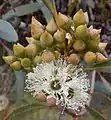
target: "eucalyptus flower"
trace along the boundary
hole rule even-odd
[[[65,108],[74,110],[75,111],[79,111],[79,108],[83,109],[84,107],[85,109],[85,105],[89,105],[91,97],[89,93],[88,93],[90,89],[90,82],[88,78],[86,72],[85,74],[81,67],[77,66],[74,66],[74,65],[67,62],[67,60],[58,59],[60,60],[55,60],[48,63],[42,63],[37,65],[36,68],[33,68],[33,72],[31,72],[27,74],[26,85],[26,91],[30,92],[35,98],[40,92],[44,92],[45,94],[54,98],[55,98],[56,102],[56,105],[59,105]]]

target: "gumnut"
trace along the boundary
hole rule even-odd
[[[94,63],[96,60],[96,54],[90,51],[89,51],[84,55],[84,59],[86,63]]]
[[[53,18],[51,18],[51,19],[48,24],[47,23],[46,29],[50,34],[54,34],[57,30],[57,27],[55,22]]]
[[[18,43],[13,45],[13,49],[14,55],[17,57],[21,57],[22,59],[25,55],[25,48],[20,44]]]
[[[44,32],[44,28],[42,24],[33,17],[32,17],[31,30],[32,37],[36,39],[39,39],[43,32]]]
[[[21,68],[21,64],[20,61],[16,61],[12,63],[11,62],[10,66],[13,70],[20,71],[22,67]]]
[[[72,53],[74,54],[71,54],[68,58],[68,62],[69,62],[74,65],[77,65],[80,61],[80,57],[76,54]]]
[[[2,58],[5,62],[9,64],[13,63],[16,59],[16,57],[14,56],[3,56]]]

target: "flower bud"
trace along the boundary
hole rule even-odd
[[[80,57],[76,54],[71,54],[68,58],[68,62],[70,62],[72,64],[77,65],[80,61]]]
[[[26,37],[27,42],[30,44],[35,44],[37,40],[36,40],[32,37]]]
[[[65,31],[61,29],[59,32],[59,30],[54,34],[54,38],[56,42],[60,42],[61,43],[65,41],[66,37],[66,32]]]
[[[25,68],[31,67],[31,60],[28,58],[23,58],[21,61],[21,66]]]
[[[21,57],[21,58],[25,56],[25,50],[23,46],[21,44],[17,43],[17,46],[15,43],[13,46],[13,51],[15,56],[17,57]]]
[[[51,106],[56,105],[56,99],[51,96],[48,96],[47,98],[47,102],[48,106]]]
[[[55,50],[54,53],[54,55],[56,59],[60,58],[61,54],[59,51]]]
[[[41,35],[40,40],[41,44],[46,45],[44,46],[49,46],[53,44],[53,38],[51,34],[46,31]]]
[[[55,57],[53,53],[49,51],[47,51],[43,53],[42,56],[42,60],[45,62],[50,62],[55,59]]]
[[[46,102],[46,98],[45,94],[41,92],[42,93],[40,93],[36,96],[37,100],[44,102]]]
[[[46,29],[50,34],[54,34],[57,30],[57,27],[53,18],[51,18],[51,19],[48,24],[47,23]]]
[[[96,61],[96,63],[102,63],[108,61],[108,58],[107,58],[102,54],[98,52],[96,52],[96,58],[97,56]]]
[[[64,49],[63,48],[65,47],[65,43],[57,43],[59,44],[55,44],[56,48]]]
[[[36,39],[39,39],[43,32],[44,32],[44,28],[42,24],[33,17],[32,17],[31,30],[32,37]]]
[[[86,40],[87,39],[88,31],[87,26],[85,25],[79,25],[76,29],[75,33],[76,39],[77,39],[80,40],[78,39],[82,40]]]
[[[4,56],[2,57],[5,62],[9,64],[13,63],[16,59],[16,57],[14,56]]]
[[[20,61],[16,61],[10,64],[10,66],[11,68],[17,71],[20,71],[21,70],[21,66]]]
[[[86,43],[85,45],[84,41],[80,40],[75,40],[74,45],[73,43],[73,47],[76,51],[80,51],[85,49],[86,47]]]
[[[107,43],[104,43],[100,42],[98,46],[97,51],[101,52],[105,52],[104,51],[107,45]]]
[[[84,13],[82,9],[81,9],[73,16],[74,24],[75,28],[79,26],[80,25],[88,24],[89,22],[89,20],[87,12]]]
[[[35,57],[37,53],[37,48],[35,44],[29,44],[29,45],[25,47],[25,52],[28,57]]]
[[[36,65],[41,63],[42,61],[42,60],[41,56],[37,56],[33,59],[33,63],[35,67]]]
[[[71,18],[69,18],[65,15],[59,12],[56,18],[57,20],[57,24],[63,29],[67,31],[68,31],[72,24],[72,22]]]
[[[92,63],[96,61],[96,54],[90,51],[88,52],[84,55],[84,59],[86,63]]]

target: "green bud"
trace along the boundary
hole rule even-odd
[[[10,64],[10,66],[11,68],[17,71],[20,71],[21,70],[21,66],[20,61],[16,61]]]
[[[81,51],[85,49],[86,47],[86,43],[85,45],[84,41],[80,40],[75,40],[74,45],[73,43],[73,48],[77,51]]]
[[[23,58],[21,61],[21,66],[25,68],[31,67],[31,60],[28,58]]]
[[[33,59],[33,63],[35,67],[36,65],[41,63],[42,61],[42,60],[41,56],[37,56]]]
[[[96,63],[102,63],[108,61],[108,58],[107,58],[102,54],[98,52],[96,52],[96,58],[97,56],[96,61]]]
[[[104,43],[100,42],[98,46],[97,51],[101,52],[105,52],[104,51],[107,45],[107,43]]]
[[[78,39],[82,40],[86,40],[88,35],[88,30],[86,25],[81,25],[77,27],[75,33],[76,39],[77,39],[80,40]]]
[[[13,46],[13,51],[15,56],[17,57],[21,57],[21,58],[25,56],[25,50],[23,46],[21,44],[17,43],[17,46],[15,43]]]
[[[50,34],[54,34],[57,30],[57,27],[55,22],[53,18],[51,18],[51,19],[48,24],[47,23],[46,29]]]
[[[81,9],[73,16],[74,24],[75,28],[79,26],[80,25],[88,24],[89,22],[89,20],[87,12],[84,13]]]
[[[59,51],[55,50],[54,53],[54,55],[56,59],[60,58],[61,54]]]
[[[72,54],[68,57],[68,61],[72,64],[77,65],[80,61],[80,57],[76,54]]]
[[[29,44],[29,45],[25,47],[25,52],[28,57],[35,57],[37,53],[37,48],[35,44]]]
[[[4,56],[2,57],[5,62],[9,64],[13,63],[16,59],[16,57],[14,56]]]
[[[65,47],[65,43],[57,43],[59,44],[55,44],[55,47],[62,49]]]
[[[31,30],[32,37],[36,39],[39,39],[43,32],[44,32],[44,28],[40,22],[38,21],[33,17],[32,17]]]
[[[63,43],[65,41],[66,37],[66,31],[65,31],[61,29],[59,32],[59,30],[54,34],[54,38],[56,41],[57,42]]]
[[[84,55],[84,59],[86,63],[94,63],[96,60],[96,54],[90,51],[88,52]]]
[[[41,35],[40,40],[41,44],[46,45],[44,46],[49,46],[53,44],[53,38],[51,34],[46,31]]]
[[[55,57],[53,53],[49,51],[47,51],[43,53],[42,56],[42,60],[45,62],[50,62],[55,59]]]

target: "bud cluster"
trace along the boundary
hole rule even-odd
[[[4,61],[9,64],[11,68],[18,71],[22,69],[28,70],[32,70],[33,67],[42,62],[49,62],[55,59],[61,58],[59,57],[63,55],[64,55],[64,50],[67,54],[67,60],[71,63],[75,65],[78,64],[81,58],[84,58],[85,62],[88,63],[99,63],[104,62],[108,60],[102,53],[105,49],[107,43],[101,43],[100,41],[100,37],[101,29],[94,29],[93,26],[88,27],[89,20],[87,12],[84,13],[81,9],[73,16],[73,20],[72,18],[66,16],[59,12],[55,18],[51,18],[46,27],[45,27],[38,21],[33,17],[32,18],[31,29],[31,33],[32,37],[26,37],[26,39],[29,44],[25,47],[18,43],[13,45],[13,49],[14,55],[12,56],[3,56]],[[69,37],[66,37],[68,33]]]

